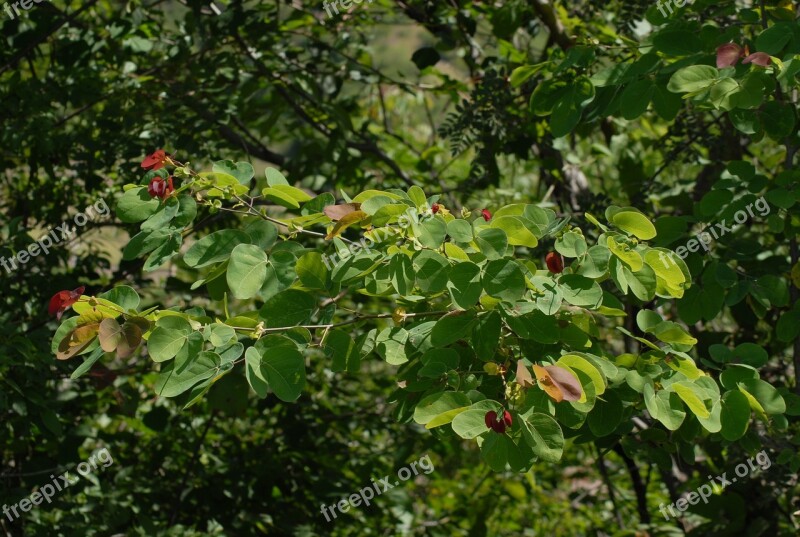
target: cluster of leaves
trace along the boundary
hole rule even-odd
[[[209,317],[202,309],[138,311],[139,296],[127,285],[95,297],[83,297],[72,306],[77,314],[60,325],[53,342],[60,359],[89,354],[77,374],[83,373],[105,352],[127,357],[145,340],[150,358],[162,365],[155,390],[164,397],[179,397],[190,407],[239,363],[251,388],[261,398],[271,392],[284,401],[296,401],[305,386],[305,355],[316,346],[328,354],[333,372],[358,372],[361,362],[374,354],[398,368],[397,419],[413,420],[431,430],[447,425],[462,439],[477,439],[485,459],[495,470],[527,471],[536,460],[555,461],[561,458],[565,434],[586,439],[609,436],[644,408],[670,431],[678,429],[689,411],[706,430],[736,441],[746,433],[752,408],[766,423],[785,412],[783,400],[773,387],[758,378],[757,370],[733,364],[722,373],[723,394],[715,380],[699,370],[689,352],[697,341],[677,323],[663,320],[654,310],[642,309],[637,316],[638,327],[657,342],[616,327],[648,348],[642,355],[615,355],[601,343],[600,331],[626,315],[619,298],[629,294],[640,302],[683,297],[691,279],[687,265],[670,250],[648,245],[656,236],[655,226],[634,207],[609,207],[604,225],[588,213],[585,218],[595,226],[596,243],[590,247],[582,231],[550,210],[527,204],[511,204],[476,217],[466,209],[456,216],[419,188],[364,191],[338,205],[329,193],[314,197],[291,185],[279,171],[268,168],[261,194],[250,196],[254,172],[250,164],[219,161],[210,172],[197,173],[176,161],[174,175],[184,182],[165,199],[148,193],[146,186],[128,185],[117,206],[119,219],[142,224],[125,250],[125,257],[146,256],[145,270],[155,270],[180,252],[182,230],[196,218],[198,201],[213,210],[240,210],[248,221],[242,229],[222,229],[195,241],[182,256],[183,265],[198,272],[195,288],[202,286],[225,302],[223,319]],[[336,298],[347,292],[385,298],[390,313],[367,315],[337,309]],[[340,259],[330,268],[317,248],[293,240],[314,225],[328,227],[323,248],[332,245]],[[533,256],[541,241],[554,240],[555,252],[573,261],[539,270]],[[484,419],[489,412],[510,412],[508,431],[491,435]],[[360,227],[373,246],[348,248],[343,232]],[[392,317],[392,326],[366,329],[354,337],[342,327]],[[263,200],[300,213],[277,220],[255,203]],[[163,181],[167,169],[147,172],[143,182]],[[229,296],[245,309],[230,313]],[[280,241],[275,221],[289,231]]]

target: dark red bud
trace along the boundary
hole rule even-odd
[[[497,421],[497,413],[494,411],[488,411],[485,416],[485,421],[487,428],[494,428],[494,425]]]
[[[491,212],[487,209],[483,209],[481,212],[481,216],[483,217],[485,221],[489,221],[492,217],[492,216]]]
[[[564,266],[564,261],[563,257],[559,254],[555,252],[549,252],[546,256],[546,264],[550,272],[556,274],[563,272]]]
[[[503,422],[506,426],[510,427],[512,424],[512,417],[509,411],[505,410],[504,409],[503,418]]]

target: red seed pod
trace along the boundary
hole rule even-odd
[[[512,417],[509,411],[505,410],[504,409],[503,416],[503,423],[509,428],[512,424]]]
[[[494,425],[497,421],[497,413],[494,411],[488,411],[485,416],[485,421],[487,428],[494,428]]]
[[[148,186],[148,194],[153,198],[157,198],[164,199],[174,191],[173,179],[172,175],[166,180],[160,177],[154,177],[150,182]]]
[[[506,425],[503,421],[499,421],[492,424],[492,430],[499,434],[504,434],[506,429]]]
[[[564,261],[563,257],[559,254],[555,252],[549,252],[546,256],[546,264],[550,272],[556,274],[563,272],[564,266]]]

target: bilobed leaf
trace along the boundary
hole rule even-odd
[[[142,330],[135,322],[127,321],[121,327],[115,319],[110,318],[106,318],[99,324],[99,337],[101,348],[106,352],[112,352],[116,350],[119,358],[126,358],[132,355],[133,351],[138,347],[142,340]]]
[[[268,259],[266,254],[260,247],[250,244],[239,244],[232,251],[227,270],[227,283],[234,297],[238,299],[248,299],[254,297],[262,287],[267,275],[267,267]]]

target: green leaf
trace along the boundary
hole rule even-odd
[[[637,211],[631,210],[623,210],[614,214],[611,221],[615,226],[622,230],[635,236],[641,240],[650,240],[656,236],[656,231],[655,227],[650,220],[643,214]]]
[[[269,167],[265,169],[265,174],[268,185],[272,187],[283,185],[289,186],[289,184],[287,180],[283,174],[278,170],[274,168]]]
[[[270,388],[280,400],[287,402],[291,402],[298,399],[305,385],[305,363],[302,355],[296,348],[276,347],[263,354],[261,367]]]
[[[245,351],[245,372],[247,381],[257,395],[261,398],[267,397],[269,390],[269,386],[261,370],[261,355],[256,348],[250,347]]]
[[[467,336],[470,332],[476,321],[475,312],[471,310],[466,312],[462,312],[458,311],[441,317],[436,323],[431,333],[431,341],[434,346],[440,347],[444,347]]]
[[[451,269],[447,286],[452,298],[454,304],[461,309],[467,309],[473,307],[478,301],[483,290],[481,282],[481,273],[479,265],[469,262],[463,262],[457,264]]]
[[[189,322],[181,317],[173,316],[168,316],[159,320],[156,327],[151,334],[148,340],[148,351],[152,359],[156,362],[163,362],[171,359],[175,357],[187,341],[189,334],[193,331]]]
[[[496,260],[505,256],[508,245],[508,238],[506,234],[503,230],[495,228],[484,228],[477,233],[475,241],[481,253],[489,259]]]
[[[405,346],[409,337],[409,333],[404,329],[400,327],[389,327],[380,332],[377,336],[375,350],[382,358],[392,365],[400,365],[408,361],[405,350]]]
[[[239,162],[235,163],[229,160],[225,160],[215,162],[212,167],[212,171],[224,173],[233,176],[241,185],[248,185],[251,179],[254,177],[255,173],[253,166],[249,163],[245,162]]]
[[[155,390],[158,395],[165,397],[175,397],[189,390],[194,386],[205,380],[210,378],[219,373],[221,364],[219,355],[213,352],[203,351],[179,369],[175,362],[169,362],[161,371],[156,381]]]
[[[184,255],[184,261],[189,267],[196,268],[201,268],[222,261],[227,260],[235,247],[240,244],[246,244],[250,241],[247,234],[241,231],[229,229],[225,229],[207,235],[193,244]]]
[[[157,198],[153,198],[148,194],[147,187],[143,186],[127,190],[118,200],[116,206],[116,215],[122,222],[129,223],[133,223],[142,222],[157,212],[160,206],[160,200]]]
[[[564,274],[558,281],[558,285],[565,300],[571,304],[577,306],[585,306],[594,309],[601,305],[603,298],[603,290],[597,282],[591,279],[575,274]]]
[[[570,231],[565,233],[555,241],[555,250],[566,257],[578,258],[586,254],[588,250],[586,241],[582,234],[572,231]]]
[[[563,452],[564,442],[563,433],[558,423],[551,417],[545,414],[539,413],[533,413],[525,419],[519,418],[520,422],[523,439],[531,448],[536,456],[544,462],[558,462],[561,458]]]
[[[585,76],[580,76],[571,81],[567,90],[554,106],[550,120],[550,126],[553,136],[557,138],[567,135],[575,128],[580,121],[583,109],[588,104],[594,99],[595,94],[595,90],[589,78]]]
[[[416,283],[422,292],[432,294],[444,290],[447,284],[451,265],[444,257],[437,253],[429,250],[423,250],[413,258],[412,263],[416,271]]]
[[[747,394],[752,395],[766,414],[783,414],[786,410],[786,405],[784,399],[774,387],[765,381],[758,379],[747,379],[739,382],[739,389],[747,392]]]
[[[140,298],[137,292],[129,286],[123,285],[114,287],[114,288],[97,296],[120,306],[124,311],[135,310],[137,309],[140,303]]]
[[[484,400],[470,406],[466,411],[462,412],[455,416],[451,424],[452,429],[457,435],[463,439],[473,439],[491,430],[487,428],[485,421],[486,413],[492,410],[498,412],[501,408],[500,404],[494,401]]]
[[[702,393],[695,384],[685,381],[680,381],[672,384],[671,388],[698,418],[709,418],[710,412],[701,398]]]
[[[795,115],[793,105],[784,104],[774,101],[770,101],[765,103],[761,110],[761,119],[764,129],[768,136],[777,141],[780,141],[792,134],[795,124]]]
[[[715,67],[704,65],[693,65],[678,70],[671,77],[667,86],[670,91],[676,93],[687,93],[696,92],[710,87],[715,83],[719,75],[719,71]]]
[[[507,237],[508,244],[516,246],[525,246],[531,248],[538,246],[538,240],[531,230],[535,225],[523,217],[519,216],[496,216],[491,222],[490,227],[500,229],[504,231]]]
[[[445,239],[447,231],[447,227],[444,221],[441,217],[433,217],[419,224],[412,224],[412,229],[415,235],[421,244],[427,248],[434,249],[440,248]]]
[[[461,219],[456,219],[447,223],[447,232],[456,242],[468,243],[473,240],[473,226],[468,222]]]
[[[614,432],[621,421],[623,416],[623,408],[622,401],[615,393],[611,392],[605,396],[604,400],[599,400],[587,417],[587,421],[590,429],[593,434],[598,437],[604,437]]]
[[[525,278],[518,264],[512,260],[496,260],[490,262],[486,265],[482,279],[482,283],[483,287],[489,295],[509,302],[513,302],[521,298],[525,291]]]
[[[297,275],[303,285],[310,289],[318,289],[320,290],[328,288],[329,273],[322,256],[319,252],[308,252],[301,257],[297,262],[295,269]]]
[[[777,56],[790,41],[794,38],[796,31],[796,24],[787,22],[777,22],[761,32],[756,39],[756,47],[757,51],[766,53],[772,56]]]
[[[693,337],[678,324],[670,321],[663,321],[653,328],[652,332],[659,340],[669,344],[694,345],[697,343],[697,339]]]
[[[300,325],[309,320],[311,316],[317,308],[317,301],[311,294],[295,289],[287,289],[275,295],[268,300],[261,309],[259,315],[266,320],[266,326],[271,328]]]
[[[160,244],[147,258],[143,266],[144,272],[150,272],[160,267],[179,252],[182,241],[182,235],[177,232],[172,232],[166,241]]]
[[[300,204],[311,200],[313,198],[304,191],[289,185],[283,185],[279,184],[277,185],[268,187],[262,190],[262,195],[269,200],[281,206],[291,209],[300,209]]]
[[[415,422],[424,425],[429,429],[451,423],[456,416],[469,408],[472,403],[468,397],[462,393],[449,391],[433,394],[421,400],[417,405],[415,409],[413,418]]]
[[[644,384],[643,394],[647,410],[651,416],[659,421],[669,430],[674,431],[678,429],[684,420],[686,415],[677,393],[665,390],[661,390],[656,393],[651,382]]]
[[[740,391],[732,390],[725,393],[721,401],[721,434],[726,440],[735,441],[741,438],[746,433],[750,418],[751,409],[747,397]]]
[[[324,350],[332,359],[332,370],[337,372],[346,370],[352,373],[358,372],[360,365],[361,357],[358,346],[355,341],[348,333],[338,329],[334,329],[329,331],[324,341],[323,346]]]
[[[232,251],[227,270],[227,283],[234,297],[238,299],[248,299],[254,297],[263,285],[267,275],[267,267],[268,259],[266,253],[257,246],[249,244],[239,244]]]

